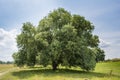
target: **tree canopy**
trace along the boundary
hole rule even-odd
[[[99,48],[99,38],[97,35],[93,35],[92,33],[94,29],[94,25],[89,21],[87,20],[82,16],[74,14],[73,15],[64,9],[63,8],[59,8],[55,10],[54,10],[51,12],[41,20],[40,21],[38,26],[36,27],[35,27],[30,23],[28,22],[23,24],[22,30],[20,34],[17,37],[17,42],[19,51],[18,52],[13,54],[13,59],[14,57],[15,62],[18,66],[22,66],[26,64],[29,66],[33,66],[36,64],[40,64],[44,66],[51,65],[52,65],[53,70],[56,70],[59,65],[61,65],[69,67],[74,66],[78,66],[87,71],[92,70],[94,70],[96,63],[97,62],[103,60],[104,60],[104,51]]]

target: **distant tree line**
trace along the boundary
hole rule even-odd
[[[105,62],[116,62],[120,61],[120,58],[112,58],[114,59],[109,59],[103,61]]]
[[[16,40],[17,40],[18,52],[15,52],[13,55],[14,61],[16,65],[21,67],[25,65],[30,66],[34,66],[35,64],[39,64],[44,66],[51,65],[54,71],[55,70],[58,68],[59,65],[70,67],[73,66],[75,67],[78,66],[87,71],[92,70],[94,70],[96,63],[96,62],[103,61],[105,56],[104,53],[104,52],[99,46],[99,38],[97,35],[93,35],[92,33],[94,29],[94,25],[89,21],[87,20],[82,16],[74,14],[73,15],[64,9],[63,8],[59,8],[55,10],[54,10],[51,12],[41,20],[40,21],[38,26],[36,27],[34,26],[29,22],[24,23],[22,27],[21,32],[17,37]]]
[[[11,61],[4,61],[0,60],[0,64],[13,64],[13,62]]]

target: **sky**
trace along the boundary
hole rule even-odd
[[[13,61],[12,56],[13,53],[17,51],[16,35],[18,35],[22,26],[22,24],[26,22],[30,22],[34,25],[37,26],[39,21],[45,16],[47,16],[49,12],[60,7],[65,9],[71,13],[72,14],[78,14],[85,17],[85,19],[90,21],[95,27],[93,34],[98,35],[100,40],[100,46],[105,52],[105,59],[120,58],[120,0],[0,0],[0,60],[7,61]]]

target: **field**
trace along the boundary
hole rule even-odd
[[[120,80],[120,62],[105,62],[101,63],[97,63],[95,70],[96,71],[90,72],[85,72],[81,70],[78,68],[73,67],[72,69],[66,69],[62,67],[61,69],[54,71],[53,72],[50,68],[52,67],[45,68],[47,69],[38,66],[33,68],[23,68],[15,70],[11,72],[9,72],[5,74],[2,76],[0,76],[1,77],[0,80]],[[1,68],[2,64],[1,66],[0,64],[0,70]]]
[[[10,69],[14,67],[13,65],[9,64],[0,64],[0,73],[1,73]]]

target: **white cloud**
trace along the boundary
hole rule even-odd
[[[34,25],[38,25],[39,20],[41,19],[49,13],[49,11],[54,9],[57,8],[56,3],[57,5],[56,0],[33,0],[35,1],[29,0],[17,0],[9,1],[7,2],[3,0],[4,1],[0,2],[1,5],[0,9],[2,13],[1,12],[0,16],[8,16],[5,21],[5,25],[4,29],[2,28],[0,28],[0,60],[4,60],[5,61],[9,60],[13,60],[11,56],[12,56],[13,52],[17,51],[16,42],[15,37],[16,39],[16,35],[19,33],[18,29],[13,29],[16,28],[21,28],[22,23],[29,22],[33,23]],[[4,6],[5,3],[8,6]],[[4,20],[3,21],[4,23]]]
[[[18,35],[18,30],[16,29],[12,29],[14,30],[7,31],[1,28],[0,29],[0,60],[8,61],[9,60],[14,60],[12,59],[12,55],[16,50],[17,52],[17,47],[16,44],[17,46],[16,42],[16,38],[15,40],[17,33]]]
[[[102,39],[100,39],[100,47],[102,48],[106,48],[110,46],[110,42],[106,41],[105,41]]]
[[[112,36],[108,38],[100,39],[100,46],[105,52],[105,56],[106,54],[105,59],[117,58],[120,58],[120,49],[119,51],[120,45],[120,39],[118,39],[120,37],[116,36]],[[119,37],[117,39],[115,38],[113,37]],[[114,35],[115,35],[115,34],[114,33]],[[117,34],[116,33],[116,35],[117,35]]]

